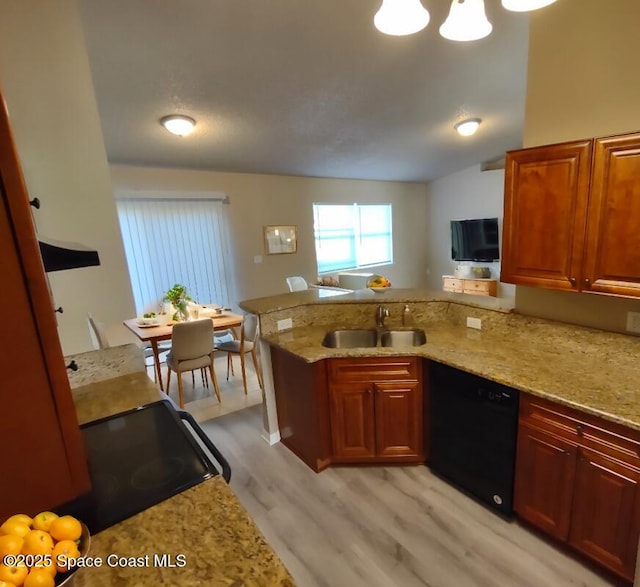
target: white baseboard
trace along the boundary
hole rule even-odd
[[[275,445],[276,444],[280,441],[281,437],[279,432],[269,433],[263,430],[261,436],[264,441],[271,446]]]

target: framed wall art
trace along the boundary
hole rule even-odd
[[[269,255],[276,254],[289,254],[297,252],[297,227],[294,225],[269,225],[264,227],[264,237],[265,253]]]

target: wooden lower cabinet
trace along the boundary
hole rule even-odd
[[[424,462],[423,433],[423,400],[421,370],[421,362],[415,357],[399,358],[329,359],[329,380],[330,414],[334,462]]]
[[[571,517],[572,521],[569,542],[572,546],[626,578],[633,579],[640,520],[640,494],[638,490],[640,472],[600,453],[580,448],[577,461],[576,474],[576,489]]]
[[[277,413],[282,443],[317,473],[333,463],[424,463],[426,448],[424,441],[425,408],[427,401],[423,378],[423,360],[416,357],[390,357],[338,358],[309,363],[291,353],[272,345],[271,352]]]
[[[374,427],[374,400],[371,384],[365,383],[353,384],[335,384],[330,387],[330,414],[334,456],[347,459],[356,458],[367,458],[374,457],[376,453],[376,439]]]
[[[638,541],[640,537],[640,432],[601,419],[555,403],[521,394],[520,415],[514,498],[515,511],[523,519],[557,539],[563,541],[628,581],[633,581]]]
[[[541,430],[536,429],[525,424],[521,424],[519,429],[514,497],[514,510],[524,519],[558,539],[567,540],[569,533],[574,486],[577,446]]]

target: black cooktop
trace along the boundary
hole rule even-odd
[[[224,476],[229,481],[230,469],[223,457],[188,413],[175,410],[167,400],[146,405],[129,411],[85,424],[80,428],[84,438],[92,487],[91,493],[59,509],[80,518],[88,527],[91,533],[96,533],[220,473],[193,436],[192,431],[200,437],[202,443],[220,464]]]

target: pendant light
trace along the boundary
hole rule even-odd
[[[522,12],[537,10],[537,9],[545,7],[555,2],[557,0],[502,0],[502,6],[506,9],[511,11]]]
[[[449,40],[460,41],[470,41],[480,39],[489,35],[492,30],[492,25],[487,19],[485,12],[484,0],[453,0],[449,15],[446,20],[439,29],[441,35]]]
[[[429,22],[430,17],[428,12],[422,5],[420,0],[383,0],[382,5],[374,17],[374,24],[377,29],[385,34],[398,36],[409,35],[417,32],[425,28]]]
[[[192,132],[195,126],[196,122],[193,118],[182,115],[171,115],[161,118],[160,123],[170,132],[178,136],[186,136]]]

